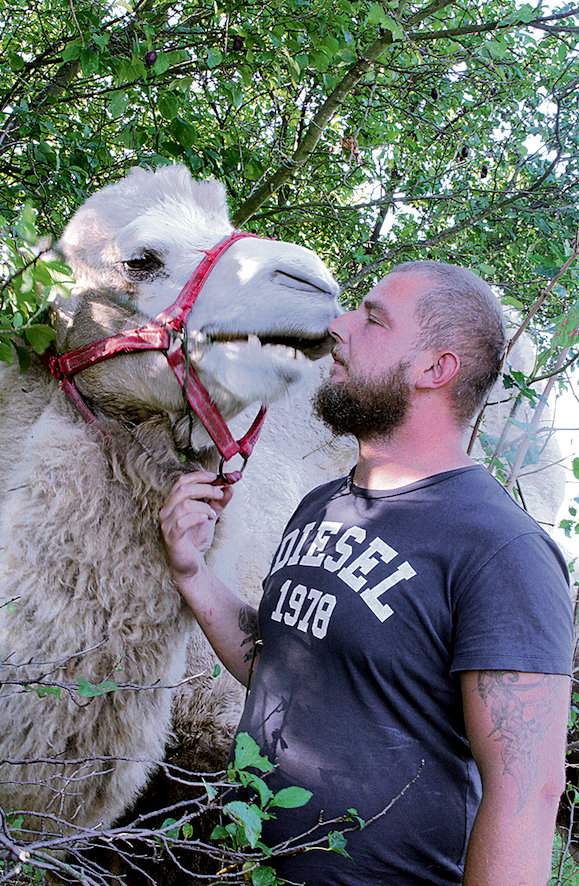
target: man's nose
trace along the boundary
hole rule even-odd
[[[345,312],[337,317],[330,323],[328,331],[331,336],[337,341],[344,341],[347,322],[347,319],[352,312]]]

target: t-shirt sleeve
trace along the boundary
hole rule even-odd
[[[562,554],[549,537],[539,532],[531,532],[519,536],[500,547],[480,568],[464,589],[458,589],[454,605],[454,648],[450,673],[466,670],[501,670],[572,675],[573,623],[568,574]]]

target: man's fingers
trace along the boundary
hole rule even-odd
[[[160,512],[160,516],[164,518],[168,517],[178,506],[185,502],[210,500],[218,502],[224,500],[225,494],[222,487],[192,481],[186,484],[175,485],[165,504]]]
[[[175,540],[181,537],[190,529],[209,520],[212,521],[216,520],[217,516],[216,512],[208,505],[203,503],[198,503],[198,507],[194,510],[183,513],[179,516],[175,515],[163,522],[162,528],[165,535]]]
[[[217,473],[206,470],[199,470],[186,473],[181,475],[175,483],[173,489],[177,488],[184,485],[187,485],[191,482],[201,482],[206,483],[214,481],[217,477]]]

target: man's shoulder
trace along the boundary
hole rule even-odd
[[[476,532],[475,537],[505,541],[525,534],[536,534],[548,539],[550,538],[544,529],[532,516],[483,466],[479,465],[476,470],[470,470],[457,477],[449,504],[454,505],[454,517],[469,533]],[[449,517],[453,516],[451,506]]]
[[[530,515],[488,471],[481,466],[480,470],[471,472],[471,476],[464,479],[462,492],[455,499],[452,516],[447,520],[445,529],[464,568],[462,577],[488,573],[497,569],[509,572],[519,569],[529,575],[535,570],[553,569],[566,587],[567,573],[565,559],[558,545],[538,522]]]

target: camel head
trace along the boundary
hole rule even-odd
[[[75,348],[104,336],[139,326],[172,304],[205,253],[233,230],[229,219],[224,188],[214,180],[194,182],[184,165],[149,170],[134,168],[124,179],[93,194],[68,223],[58,247],[76,275],[75,306],[71,323],[59,337],[59,350]],[[328,325],[339,312],[337,301],[338,287],[329,270],[311,250],[295,244],[264,239],[245,238],[233,244],[213,268],[191,312],[188,323],[191,362],[226,419],[253,402],[272,402],[305,376],[311,362],[329,351]],[[160,352],[125,355],[86,370],[76,377],[80,391],[104,410],[134,418],[165,411],[184,432],[182,392]],[[197,427],[190,445],[202,443],[205,431]]]

